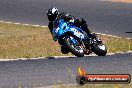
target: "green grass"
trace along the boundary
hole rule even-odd
[[[53,41],[52,38],[52,37],[47,27],[40,27],[28,26],[12,24],[4,23],[1,22],[0,25],[0,58],[11,58],[9,59],[21,58],[42,57],[55,56],[64,55],[60,52],[60,48],[58,43]],[[132,50],[132,39],[124,39],[114,38],[112,37],[99,35],[108,48],[108,52],[115,52],[120,51],[125,52],[129,50]],[[68,55],[70,55],[69,53]]]

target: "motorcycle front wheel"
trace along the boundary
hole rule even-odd
[[[69,53],[69,49],[67,47],[61,46],[61,52],[64,54],[68,54]]]
[[[81,46],[81,41],[78,41],[80,40],[75,37],[76,36],[71,36],[69,37],[64,37],[63,40],[65,44],[72,54],[78,57],[83,57],[84,55],[83,48]]]

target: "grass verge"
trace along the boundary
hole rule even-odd
[[[49,31],[47,27],[43,27],[27,26],[19,24],[18,26],[17,24],[5,23],[1,22],[0,25],[0,58],[5,59],[12,58],[16,59],[17,58],[23,58],[40,57],[44,57],[55,56],[64,55],[60,52],[60,48],[58,43],[53,41]],[[101,38],[108,48],[108,52],[117,52],[122,51],[120,52],[125,52],[129,50],[132,50],[132,39],[116,38],[103,35],[97,35]],[[69,53],[68,55],[70,55]]]
[[[87,84],[82,86],[76,85],[66,85],[68,86],[64,85],[54,86],[54,88],[132,88],[132,84]]]

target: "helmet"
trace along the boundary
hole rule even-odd
[[[59,13],[57,8],[54,7],[50,8],[47,12],[48,20],[50,21],[54,21],[55,20]]]

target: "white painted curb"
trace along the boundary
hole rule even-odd
[[[10,24],[23,25],[28,26],[41,27],[47,27],[47,26],[35,25],[27,24],[17,23],[4,21],[0,21],[0,23],[6,23]]]
[[[129,39],[132,39],[132,38],[126,38],[115,36],[107,34],[97,33],[96,34],[104,35],[117,38]]]

